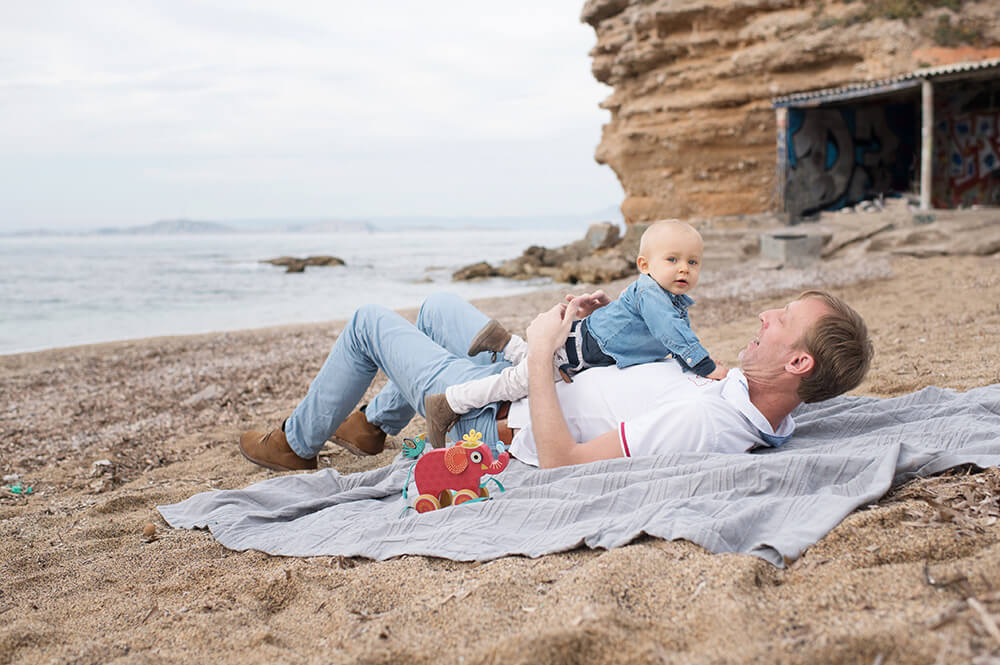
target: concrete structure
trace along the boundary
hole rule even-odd
[[[803,232],[795,233],[781,231],[762,233],[760,237],[760,251],[762,257],[775,261],[786,267],[798,268],[805,267],[820,259],[824,238],[819,234]]]
[[[921,209],[957,207],[971,205],[1000,205],[1000,58],[924,69],[883,80],[788,95],[774,99],[778,137],[777,163],[778,207],[794,219],[823,210],[831,210],[893,192],[919,191]]]

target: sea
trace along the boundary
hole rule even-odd
[[[468,299],[512,295],[552,286],[546,278],[523,281],[494,278],[478,281],[452,282],[453,271],[477,261],[498,262],[518,256],[531,245],[558,247],[583,237],[587,225],[541,224],[509,228],[458,225],[448,228],[354,230],[346,232],[249,232],[152,234],[104,233],[77,235],[11,235],[0,237],[0,355],[94,343],[159,336],[235,330],[298,323],[346,319],[363,303],[377,303],[392,309],[415,307],[429,294],[446,289]],[[303,273],[291,273],[261,260],[284,256],[334,255],[346,261],[343,267],[307,267]]]

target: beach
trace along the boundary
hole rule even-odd
[[[224,549],[206,531],[170,530],[154,509],[206,490],[240,488],[276,475],[244,460],[235,444],[242,430],[274,427],[295,408],[343,326],[343,321],[109,343],[0,357],[0,472],[34,491],[28,495],[0,493],[0,663],[559,663],[992,663],[1000,652],[1000,470],[960,471],[907,483],[853,514],[797,560],[781,569],[751,555],[711,554],[697,545],[646,537],[609,551],[580,548],[535,559],[508,557],[476,565],[411,555],[382,562],[343,557],[287,558]],[[852,304],[867,320],[877,349],[872,371],[854,394],[893,397],[933,385],[963,391],[1000,380],[1000,256],[907,256],[872,253],[823,262],[816,270],[719,269],[693,294],[692,325],[707,348],[730,367],[758,327],[756,312],[784,303],[805,288],[826,287]],[[583,284],[476,302],[484,311],[522,333],[535,314]],[[400,452],[400,437],[391,437],[385,453],[361,459],[328,444],[318,463],[347,473],[383,466]],[[419,416],[400,436],[411,436],[424,430]],[[615,294],[627,280],[604,287]],[[385,383],[380,374],[367,397]]]

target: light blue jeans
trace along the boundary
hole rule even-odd
[[[379,369],[387,375],[389,382],[368,405],[365,412],[368,421],[391,435],[398,434],[417,413],[424,414],[424,397],[430,394],[441,393],[449,386],[499,373],[511,364],[501,360],[492,363],[489,351],[471,358],[466,354],[472,338],[489,321],[488,317],[467,302],[452,294],[436,294],[424,300],[415,325],[391,311],[376,305],[365,305],[357,310],[338,339],[307,393],[285,424],[285,433],[292,450],[302,458],[314,458],[364,395]],[[497,441],[496,404],[464,414],[450,433],[455,441],[471,428],[482,432],[486,442]]]

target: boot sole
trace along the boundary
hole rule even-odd
[[[380,454],[382,451],[375,453],[365,451],[359,448],[350,442],[336,437],[331,437],[329,440],[333,443],[340,446],[349,452],[357,456],[362,457],[374,456]]]

